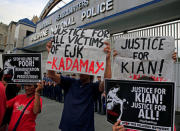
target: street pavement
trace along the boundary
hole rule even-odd
[[[36,123],[36,131],[59,131],[58,127],[60,122],[61,115],[63,108],[63,103],[56,102],[55,100],[51,100],[44,97],[42,97],[43,101],[42,112],[37,116]],[[104,115],[100,115],[96,113],[95,114],[95,130],[98,131],[112,131],[112,124],[108,123],[106,120],[106,116]]]
[[[48,99],[42,96],[43,102],[42,112],[37,116],[36,124],[36,131],[59,131],[58,127],[59,125],[60,120],[62,111],[63,109],[63,103],[60,103],[53,100]],[[112,131],[112,124],[108,123],[106,120],[106,116],[104,115],[100,115],[96,113],[95,114],[95,130],[98,131]],[[176,113],[176,127],[177,131],[180,131],[180,112]]]

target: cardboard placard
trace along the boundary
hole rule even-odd
[[[174,60],[173,62],[172,55],[174,51],[175,47],[175,45],[174,38],[170,37],[134,37],[130,38],[120,38],[114,41],[115,43],[114,48],[117,50],[118,54],[115,58],[114,60],[113,69],[113,78],[115,79],[128,80],[135,80],[144,75],[153,77],[155,81],[174,81],[174,72],[173,68]]]
[[[105,59],[106,61],[106,55],[103,50],[104,50],[105,44],[104,46],[104,41],[109,38],[109,32],[106,30],[85,29],[84,29],[58,29],[58,30],[54,32],[53,40],[52,45],[51,51],[50,51],[46,65],[46,69],[49,70],[54,70],[54,71],[79,73],[92,75],[96,75],[103,76],[106,64]]]

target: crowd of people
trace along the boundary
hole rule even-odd
[[[43,88],[42,83],[29,83],[22,85],[15,84],[11,84],[7,83],[6,79],[6,75],[4,74],[4,70],[0,70],[0,131],[35,131],[35,127],[36,123],[35,121],[37,116],[41,111],[42,107],[42,100],[40,97],[40,92]],[[23,86],[25,90],[25,94],[19,94],[18,96],[19,89],[20,91],[21,86]]]
[[[94,124],[94,110],[101,114],[105,114],[106,112],[105,102],[104,81],[105,78],[111,78],[111,61],[110,59],[111,55],[111,51],[109,43],[104,42],[105,45],[104,52],[106,52],[106,65],[103,80],[98,77],[96,82],[93,81],[94,77],[90,75],[80,74],[78,80],[74,74],[71,76],[64,76],[60,73],[55,73],[57,72],[48,69],[47,74],[44,74],[43,82],[35,84],[35,83],[24,84],[25,94],[17,95],[20,85],[13,85],[6,83],[5,78],[3,74],[3,70],[1,70],[0,77],[1,81],[0,82],[0,100],[1,98],[0,105],[0,129],[5,131],[8,124],[8,131],[31,131],[35,130],[35,125],[36,125],[35,121],[37,114],[41,112],[42,106],[42,100],[40,97],[40,92],[42,89],[42,95],[49,98],[60,102],[64,102],[64,108],[62,114],[61,121],[59,125],[59,129],[63,131],[95,131]],[[113,125],[112,130],[115,131],[125,131],[125,127],[121,126],[119,121]],[[4,117],[8,108],[12,109],[11,117],[8,123],[4,123]],[[7,92],[8,88],[13,88],[16,87],[15,94],[11,95],[13,97],[8,97]],[[48,42],[46,47],[49,54],[52,46],[52,41]],[[113,55],[117,55],[115,51]],[[132,130],[126,130],[127,131],[134,131]]]

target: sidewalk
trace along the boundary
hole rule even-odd
[[[63,103],[60,103],[53,100],[48,99],[42,96],[43,102],[42,112],[38,115],[36,122],[36,130],[39,131],[59,131],[58,127],[59,125],[60,120],[62,111],[63,109]],[[112,124],[108,123],[106,120],[106,116],[104,115],[100,115],[96,113],[95,114],[95,130],[98,131],[112,131]],[[176,121],[175,119],[176,127],[176,131],[180,131],[180,112],[176,112]]]

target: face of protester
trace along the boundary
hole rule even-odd
[[[26,94],[27,95],[31,95],[35,93],[35,89],[34,85],[26,85],[24,86]]]
[[[90,75],[82,74],[80,74],[80,80],[83,82],[90,82]]]

